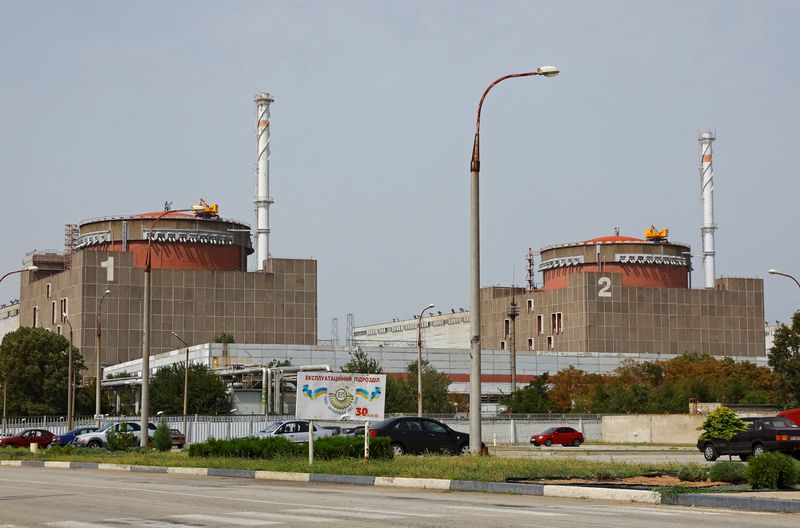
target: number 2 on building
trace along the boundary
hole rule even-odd
[[[606,277],[601,277],[598,281],[598,285],[602,286],[598,293],[598,297],[605,297],[610,298],[612,297],[611,288],[611,282],[610,278]]]

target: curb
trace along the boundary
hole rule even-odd
[[[628,502],[750,510],[755,511],[789,513],[800,513],[800,500],[769,498],[739,497],[733,494],[684,494],[664,496],[655,491],[590,487],[455,480],[396,477],[376,477],[360,475],[343,475],[207,468],[127,465],[81,462],[14,460],[0,460],[0,466],[23,467],[33,467],[47,469],[94,469],[108,471],[173,474],[299,482],[309,482],[395,488],[496,493]]]

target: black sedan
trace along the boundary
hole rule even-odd
[[[369,425],[369,433],[371,437],[389,436],[395,455],[401,455],[407,453],[421,454],[427,452],[433,453],[446,452],[454,454],[466,454],[469,450],[469,434],[456,431],[439,421],[428,418],[413,416],[415,417],[399,417],[391,418]]]

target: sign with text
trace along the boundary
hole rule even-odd
[[[384,419],[386,374],[368,374],[317,372],[298,372],[296,408],[296,419],[343,420],[378,421]]]

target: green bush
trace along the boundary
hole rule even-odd
[[[748,482],[753,489],[793,489],[800,480],[800,469],[797,462],[791,457],[778,452],[767,452],[749,459],[746,474]]]
[[[127,431],[127,423],[123,422],[119,432],[108,431],[107,436],[108,449],[111,451],[124,451],[130,448],[136,440],[133,434]]]
[[[231,457],[257,459],[270,459],[280,457],[297,457],[308,451],[304,445],[294,443],[282,437],[270,437],[264,438],[247,437],[228,440],[219,440],[212,438],[205,442],[189,445],[189,457]]]
[[[677,476],[680,480],[690,482],[695,482],[707,480],[708,476],[708,471],[705,467],[695,464],[688,464],[680,467],[677,473]]]
[[[710,480],[717,482],[740,483],[747,481],[746,472],[747,466],[739,462],[731,461],[720,461],[711,466],[708,473]]]
[[[325,460],[347,458],[363,458],[364,454],[364,443],[363,438],[357,438],[338,436],[320,438],[314,442],[314,455],[316,459]],[[370,438],[370,448],[369,455],[371,459],[392,459],[394,454],[390,444],[390,439],[381,437]]]
[[[153,444],[156,449],[161,452],[169,451],[172,446],[171,436],[169,427],[164,419],[162,419],[156,429],[153,439]]]

